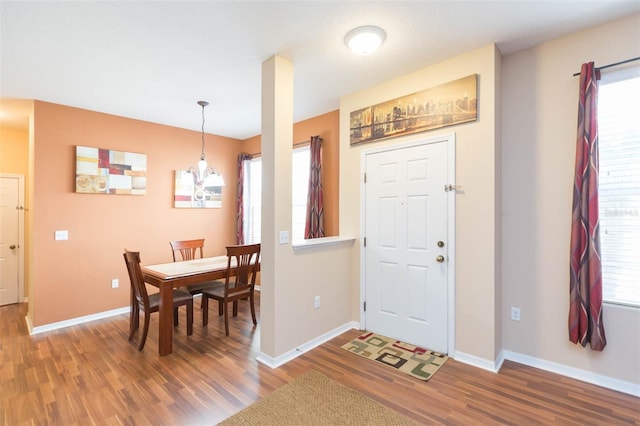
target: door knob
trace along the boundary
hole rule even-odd
[[[10,247],[9,248],[13,250],[14,249],[16,248],[16,245],[10,245]]]
[[[436,261],[439,263],[443,263],[445,259],[445,257],[441,255],[439,255],[436,257]]]

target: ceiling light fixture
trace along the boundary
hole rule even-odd
[[[224,181],[221,175],[217,173],[210,167],[208,165],[204,151],[205,147],[205,138],[204,127],[205,121],[204,112],[204,108],[210,104],[206,101],[199,101],[197,102],[202,108],[202,127],[201,134],[202,146],[200,159],[197,164],[197,167],[191,166],[188,170],[193,176],[196,188],[195,191],[196,200],[200,194],[200,196],[204,197],[204,187],[206,182],[206,186],[224,186]]]
[[[344,38],[345,44],[355,53],[361,55],[369,55],[375,52],[378,48],[386,39],[386,33],[382,28],[375,26],[361,26],[349,31]]]

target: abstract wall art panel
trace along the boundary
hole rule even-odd
[[[76,146],[76,193],[113,194],[146,195],[146,181],[147,159],[145,154],[124,152],[92,147]]]
[[[192,172],[180,170],[175,170],[174,208],[222,208],[222,187],[217,184],[219,178],[215,175],[210,175],[202,182],[198,183]]]

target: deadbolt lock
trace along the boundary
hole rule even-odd
[[[445,243],[444,242],[440,240],[440,241],[437,242],[437,246],[441,248],[444,247]]]
[[[445,259],[445,257],[441,255],[439,255],[436,257],[436,261],[439,263],[443,263]]]

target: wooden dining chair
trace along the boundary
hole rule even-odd
[[[237,305],[239,300],[249,299],[249,301],[253,324],[257,325],[254,300],[254,288],[259,267],[260,249],[260,244],[227,246],[227,255],[228,259],[226,276],[223,288],[207,289],[202,292],[203,316],[203,324],[205,327],[208,323],[208,299],[216,299],[222,305],[225,322],[225,334],[229,336],[229,326],[228,303],[233,302],[233,315],[237,316]],[[235,266],[231,261],[235,259]]]
[[[179,260],[185,261],[203,257],[204,239],[194,239],[192,240],[184,240],[170,241],[170,245],[172,249],[173,261],[175,262]],[[178,253],[181,257],[177,258]]]
[[[172,249],[173,260],[174,262],[182,260],[182,261],[191,260],[204,257],[203,256],[204,239],[195,239],[191,240],[178,240],[170,241],[170,245]],[[194,285],[184,288],[193,296],[200,294],[206,289],[215,289],[222,288],[225,284],[221,281],[212,281]],[[222,303],[219,303],[219,315],[223,315],[222,307]],[[201,309],[203,309],[203,303],[201,300]]]
[[[126,250],[123,254],[127,268],[131,283],[132,299],[129,341],[132,341],[135,334],[139,327],[139,322],[140,310],[144,311],[144,320],[143,329],[138,348],[141,351],[144,347],[148,333],[150,318],[150,314],[159,311],[160,298],[159,293],[149,295],[147,291],[140,265],[140,257],[139,252]],[[193,297],[186,291],[179,289],[173,289],[174,322],[174,326],[178,326],[178,307],[182,306],[186,306],[187,312],[187,335],[192,335],[193,327]]]

